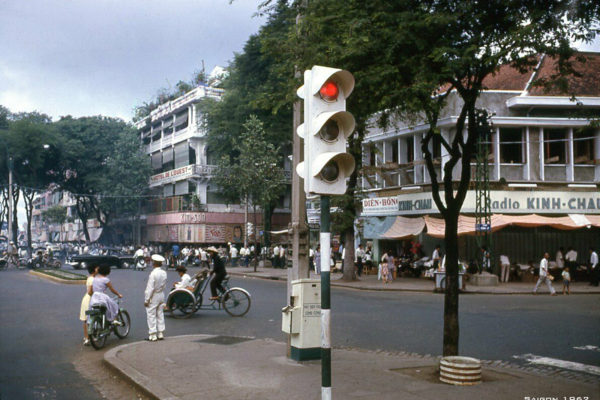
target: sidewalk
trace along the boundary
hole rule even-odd
[[[320,361],[296,362],[286,358],[286,344],[270,340],[204,335],[168,337],[160,342],[137,342],[116,347],[104,355],[104,361],[119,373],[156,399],[214,399],[301,400],[320,399],[321,373]],[[347,349],[334,349],[332,353],[332,383],[333,399],[403,399],[407,400],[480,399],[492,400],[523,399],[535,396],[560,398],[572,396],[586,396],[590,399],[597,399],[597,384],[567,380],[556,374],[528,372],[496,362],[482,365],[483,383],[468,387],[451,386],[440,382],[436,371],[439,358],[402,353],[395,354]]]
[[[359,290],[397,291],[434,292],[434,280],[425,278],[410,278],[406,277],[398,278],[392,282],[387,284],[377,280],[377,274],[364,275],[356,281],[350,282],[341,281],[342,273],[331,273],[331,285]],[[469,294],[532,294],[535,284],[535,282],[515,282],[501,283],[497,286],[478,286],[468,285],[462,293]],[[227,269],[228,274],[232,276],[241,276],[275,280],[287,280],[287,269],[265,268],[258,268],[256,273],[253,268],[236,267]],[[571,287],[571,294],[600,294],[600,287],[591,286],[588,282],[572,282]],[[560,296],[562,292],[562,282],[556,282],[552,285]],[[538,291],[538,295],[548,295],[547,287],[543,284]],[[320,279],[319,275],[311,272],[311,279]]]

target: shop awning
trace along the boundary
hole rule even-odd
[[[568,216],[558,217],[548,217],[535,214],[523,215],[513,215],[493,214],[491,218],[491,227],[492,233],[508,226],[534,227],[541,226],[549,226],[556,229],[565,230],[573,230],[591,226],[600,227],[600,215],[589,215],[573,214]],[[445,221],[440,218],[433,218],[429,216],[424,217],[427,228],[427,234],[433,237],[439,238],[443,238],[445,234]],[[460,215],[458,221],[458,235],[475,235],[476,218],[468,216]]]
[[[419,235],[423,230],[425,226],[425,221],[422,217],[416,218],[409,218],[398,216],[391,227],[380,237],[383,239],[402,239],[411,237]]]

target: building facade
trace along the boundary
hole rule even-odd
[[[600,129],[591,122],[600,119],[600,54],[586,52],[587,62],[575,65],[582,76],[569,78],[570,89],[575,93],[575,98],[557,91],[547,92],[531,84],[534,80],[550,76],[555,67],[554,60],[541,56],[538,67],[524,75],[509,67],[503,67],[484,82],[486,88],[481,95],[477,106],[492,111],[492,135],[487,145],[487,154],[494,253],[512,256],[511,260],[525,263],[532,260],[538,261],[546,250],[553,256],[559,247],[575,246],[584,262],[590,246],[600,247]],[[390,130],[371,129],[364,142],[363,153],[364,176],[361,184],[366,193],[361,219],[362,235],[367,240],[372,240],[377,254],[384,250],[401,251],[402,241],[416,238],[423,243],[426,254],[430,255],[436,243],[443,243],[443,222],[431,195],[431,184],[421,150],[421,141],[427,131],[427,124],[404,124],[400,122]],[[472,188],[468,193],[462,209],[460,235],[460,258],[466,261],[476,257],[474,214],[476,210],[476,193]],[[449,141],[454,138],[461,102],[456,93],[451,93],[438,125],[444,138]],[[436,137],[429,144],[439,178],[450,156]],[[455,168],[453,180],[458,181],[461,169]],[[475,160],[471,165],[471,176],[474,180]]]
[[[211,180],[217,167],[217,162],[207,144],[207,133],[204,126],[203,116],[199,104],[204,98],[210,98],[218,101],[224,94],[223,89],[203,85],[197,87],[184,95],[161,105],[144,119],[136,123],[140,138],[151,161],[153,172],[149,182],[151,197],[148,201],[145,219],[145,226],[142,230],[142,242],[165,243],[212,243],[243,242],[244,238],[246,211],[244,206],[225,204],[218,187]],[[288,192],[276,208],[271,222],[274,230],[287,227],[290,219],[290,198]],[[260,235],[263,224],[261,211],[254,215],[252,206],[247,220],[257,226],[253,233]],[[290,165],[285,165],[286,170],[290,170]]]

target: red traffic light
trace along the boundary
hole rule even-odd
[[[319,91],[320,97],[324,100],[330,102],[336,101],[338,97],[339,93],[339,87],[334,81],[328,80],[321,87]]]

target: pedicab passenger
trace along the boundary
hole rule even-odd
[[[193,288],[192,280],[188,273],[187,272],[187,268],[184,266],[177,266],[176,271],[179,275],[181,279],[179,282],[174,282],[173,285],[175,289],[190,289],[191,286]]]
[[[109,322],[119,323],[118,321],[114,321],[118,311],[118,304],[105,293],[109,290],[120,298],[124,297],[114,289],[108,277],[111,271],[110,265],[103,265],[99,266],[97,275],[93,278],[92,286],[88,287],[88,294],[91,296],[90,301],[90,308],[95,305],[104,305],[106,308],[106,317]]]

